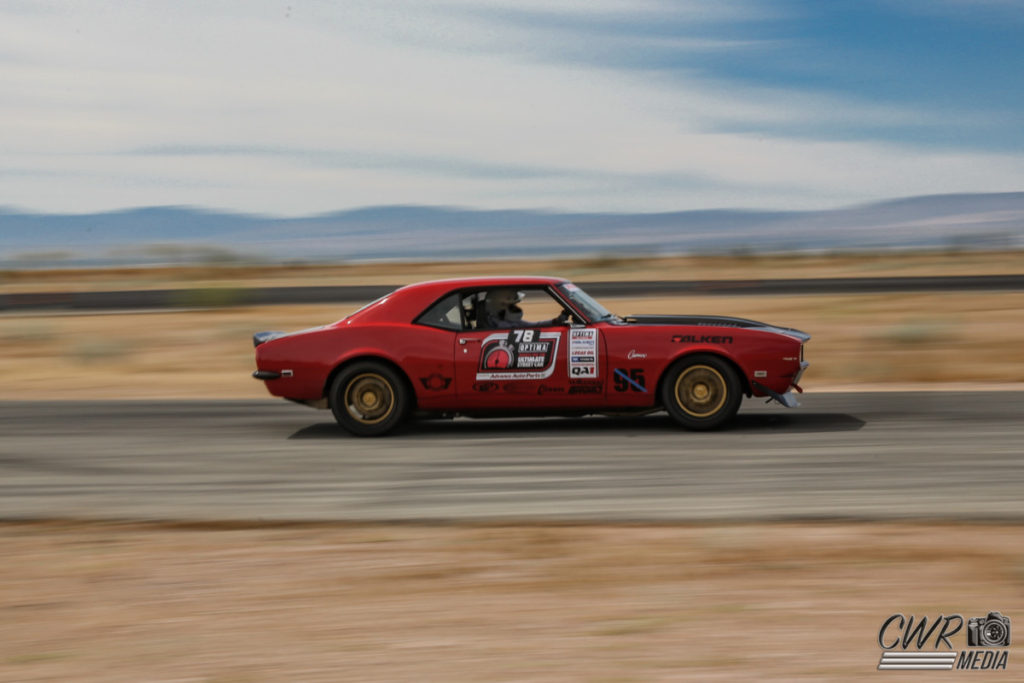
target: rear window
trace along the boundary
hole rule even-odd
[[[463,328],[462,309],[460,296],[457,292],[444,297],[425,311],[416,319],[414,323],[448,330],[458,331]]]

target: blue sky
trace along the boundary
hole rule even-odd
[[[578,211],[663,211],[714,208],[826,208],[908,195],[1024,190],[1024,0],[694,1],[427,0],[134,2],[9,0],[0,4],[0,206],[49,212],[83,212],[149,205],[183,204],[275,215],[304,215],[377,204],[420,204]]]

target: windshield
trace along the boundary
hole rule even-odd
[[[571,283],[566,283],[558,286],[559,291],[568,299],[592,321],[606,320],[615,318],[615,316],[576,285]]]

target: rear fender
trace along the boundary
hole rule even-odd
[[[330,389],[337,375],[347,367],[357,362],[364,361],[379,362],[392,368],[406,383],[410,396],[416,399],[415,387],[407,374],[396,361],[382,354],[376,349],[357,349],[346,354],[335,362],[335,366],[327,376],[325,383],[322,389],[322,397],[329,399]]]

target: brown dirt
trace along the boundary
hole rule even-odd
[[[457,681],[848,680],[878,676],[877,629],[890,614],[983,616],[993,609],[1015,618],[1024,612],[1024,546],[1018,526],[830,523],[701,526],[480,526],[300,525],[271,527],[58,523],[0,524],[5,559],[0,568],[0,678],[9,681]],[[1019,676],[1023,663],[1010,654],[1008,673]],[[930,680],[935,676],[900,674],[899,679]],[[964,646],[963,632],[953,645]]]
[[[114,315],[0,315],[0,399],[111,398],[266,398],[264,387],[249,376],[254,368],[250,334],[263,329],[297,330],[338,320],[358,305],[310,305]],[[814,335],[806,348],[811,365],[803,384],[808,391],[901,385],[959,383],[1014,386],[1024,380],[1024,316],[1024,293],[693,297],[605,300],[609,308],[620,313],[710,313],[754,318],[802,329]]]

